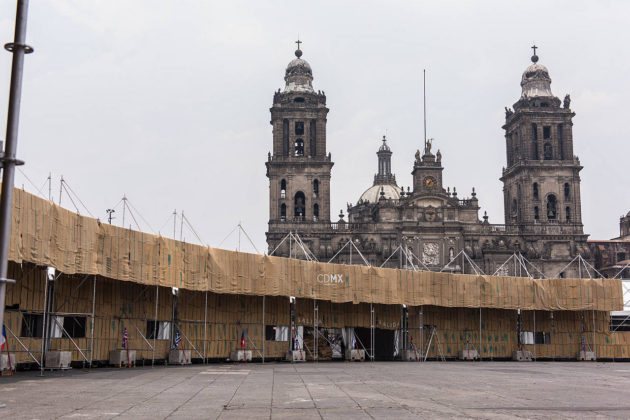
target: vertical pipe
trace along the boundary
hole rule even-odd
[[[423,359],[424,353],[424,337],[423,330],[424,332],[423,312],[423,308],[424,307],[420,306],[419,315],[419,341],[421,352],[421,360]]]
[[[314,359],[317,363],[318,359],[318,318],[318,309],[317,304],[315,299],[313,300],[314,316],[313,322],[314,326]]]
[[[534,339],[534,360],[536,360],[536,322],[536,318],[535,316],[536,310],[533,310],[533,325],[534,333],[533,331]]]
[[[596,344],[596,329],[595,316],[595,312],[593,308],[592,312],[593,326],[593,349],[592,349],[594,353],[595,359],[597,359],[597,353],[595,348]]]
[[[374,313],[373,304],[371,301],[370,306],[371,323],[370,332],[370,353],[371,353],[370,357],[373,362],[375,358],[374,349]]]
[[[96,275],[94,275],[93,282],[92,308],[91,318],[90,339],[90,358],[89,365],[91,369],[93,360],[94,346],[94,342],[95,312],[95,307],[96,285]]]
[[[352,265],[352,244],[353,244],[352,242],[350,248],[349,246],[350,251],[349,258],[349,264]],[[352,241],[352,239],[349,240]]]
[[[156,285],[155,311],[154,316],[154,324],[153,339],[152,360],[152,368],[154,365],[155,361],[155,357],[156,339],[158,331],[158,312],[159,290],[159,286]]]
[[[4,315],[8,266],[8,256],[10,244],[15,166],[21,162],[16,161],[18,127],[21,97],[24,55],[28,52],[32,52],[31,48],[26,46],[25,42],[27,18],[28,0],[18,0],[16,16],[14,42],[12,48],[5,46],[13,54],[7,120],[6,141],[4,153],[1,159],[2,165],[2,181],[0,201],[0,326],[4,325]]]
[[[479,359],[481,362],[482,358],[482,347],[481,349],[482,343],[482,309],[480,305],[479,312]]]
[[[205,294],[204,315],[204,333],[203,354],[203,361],[205,365],[207,361],[206,353],[207,354],[206,350],[207,344],[207,307],[208,293],[206,290]]]
[[[263,295],[262,300],[262,323],[261,330],[262,350],[262,362],[264,365],[265,357],[265,295]],[[291,329],[289,333],[290,337],[291,341],[293,339]]]
[[[42,335],[40,365],[40,375],[43,376],[44,368],[45,345],[46,339],[46,318],[47,306],[48,276],[48,272],[45,273],[44,296],[43,308],[42,325]]]

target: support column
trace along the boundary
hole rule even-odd
[[[263,295],[262,300],[262,321],[261,332],[262,352],[262,362],[264,365],[265,357],[265,295]],[[289,335],[290,333],[290,338],[288,339],[292,340],[293,339],[291,330],[290,328]]]
[[[159,291],[159,286],[156,285],[155,311],[154,316],[154,326],[153,339],[152,360],[152,366],[153,368],[155,362],[155,358],[156,338],[159,330],[158,325],[158,313]]]
[[[482,343],[482,310],[480,306],[479,311],[479,359],[481,362],[482,358],[482,347],[481,349]]]
[[[207,307],[208,293],[206,290],[205,294],[204,315],[204,332],[203,353],[203,363],[206,364],[207,360],[207,350],[206,352],[207,344]]]
[[[44,291],[43,311],[42,322],[42,331],[40,365],[40,376],[43,376],[44,370],[44,359],[46,347],[45,342],[46,344],[46,322],[47,316],[46,316],[48,304],[47,305],[48,278],[48,270],[45,274]]]
[[[93,363],[94,349],[94,342],[95,312],[95,308],[96,286],[96,275],[94,275],[93,282],[92,308],[91,319],[90,345],[90,354],[89,367],[91,368]]]

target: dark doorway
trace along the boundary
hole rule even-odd
[[[374,351],[375,355],[375,360],[380,361],[389,361],[394,360],[395,340],[395,330],[375,329]],[[357,348],[362,348],[359,340],[363,345],[369,354],[370,350],[370,328],[355,328],[354,331],[358,338],[357,343]],[[366,352],[366,360],[370,359]]]

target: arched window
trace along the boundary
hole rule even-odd
[[[282,203],[280,207],[280,215],[282,221],[286,220],[286,204]]]
[[[564,199],[566,200],[570,200],[570,187],[569,183],[565,183],[564,186]]]
[[[319,206],[318,204],[314,204],[313,209],[313,219],[314,221],[318,221],[319,217]]]
[[[305,214],[305,196],[303,192],[300,191],[295,194],[294,201],[294,217],[298,219],[302,219],[303,221]]]
[[[300,136],[303,135],[304,135],[304,122],[300,121],[296,121],[298,122],[295,122],[295,134]]]
[[[539,208],[540,207],[536,206],[534,208],[534,218],[535,220],[539,220]]]
[[[557,217],[557,200],[555,196],[556,195],[550,194],[547,198],[547,212],[546,212],[548,221],[549,220],[555,220]]]
[[[539,198],[539,192],[538,185],[537,183],[533,183],[533,198],[536,200],[540,199]]]
[[[539,159],[538,140],[538,128],[536,124],[532,124],[532,128],[533,140],[532,144],[533,146],[533,151],[532,151],[534,160],[538,160]]]
[[[313,194],[314,198],[317,198],[319,195],[319,182],[316,178],[313,182]]]
[[[568,223],[571,219],[571,211],[570,207],[567,206],[565,209],[565,218]]]
[[[514,199],[512,200],[511,209],[511,215],[512,217],[516,217],[518,214],[518,203],[516,199]]]
[[[301,139],[296,139],[295,144],[295,156],[304,156],[304,143],[303,139],[299,138]]]
[[[280,191],[280,198],[286,198],[286,193],[287,183],[285,179],[283,179],[281,180]]]
[[[282,141],[283,141],[282,145],[283,149],[283,156],[289,156],[290,154],[289,139],[289,122],[286,118],[283,122]]]
[[[552,146],[550,142],[549,144],[548,142],[544,144],[544,160],[552,160],[553,158]]]

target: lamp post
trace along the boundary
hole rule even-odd
[[[33,52],[32,48],[25,44],[28,0],[18,0],[17,5],[14,42],[5,44],[5,49],[13,54],[7,121],[6,142],[4,151],[0,156],[2,171],[2,189],[0,199],[0,329],[4,324],[4,313],[6,289],[6,283],[14,283],[14,280],[7,279],[8,269],[8,255],[10,242],[12,215],[12,208],[15,166],[24,163],[16,159],[17,141],[23,70],[24,55]],[[5,407],[1,403],[0,407]]]

